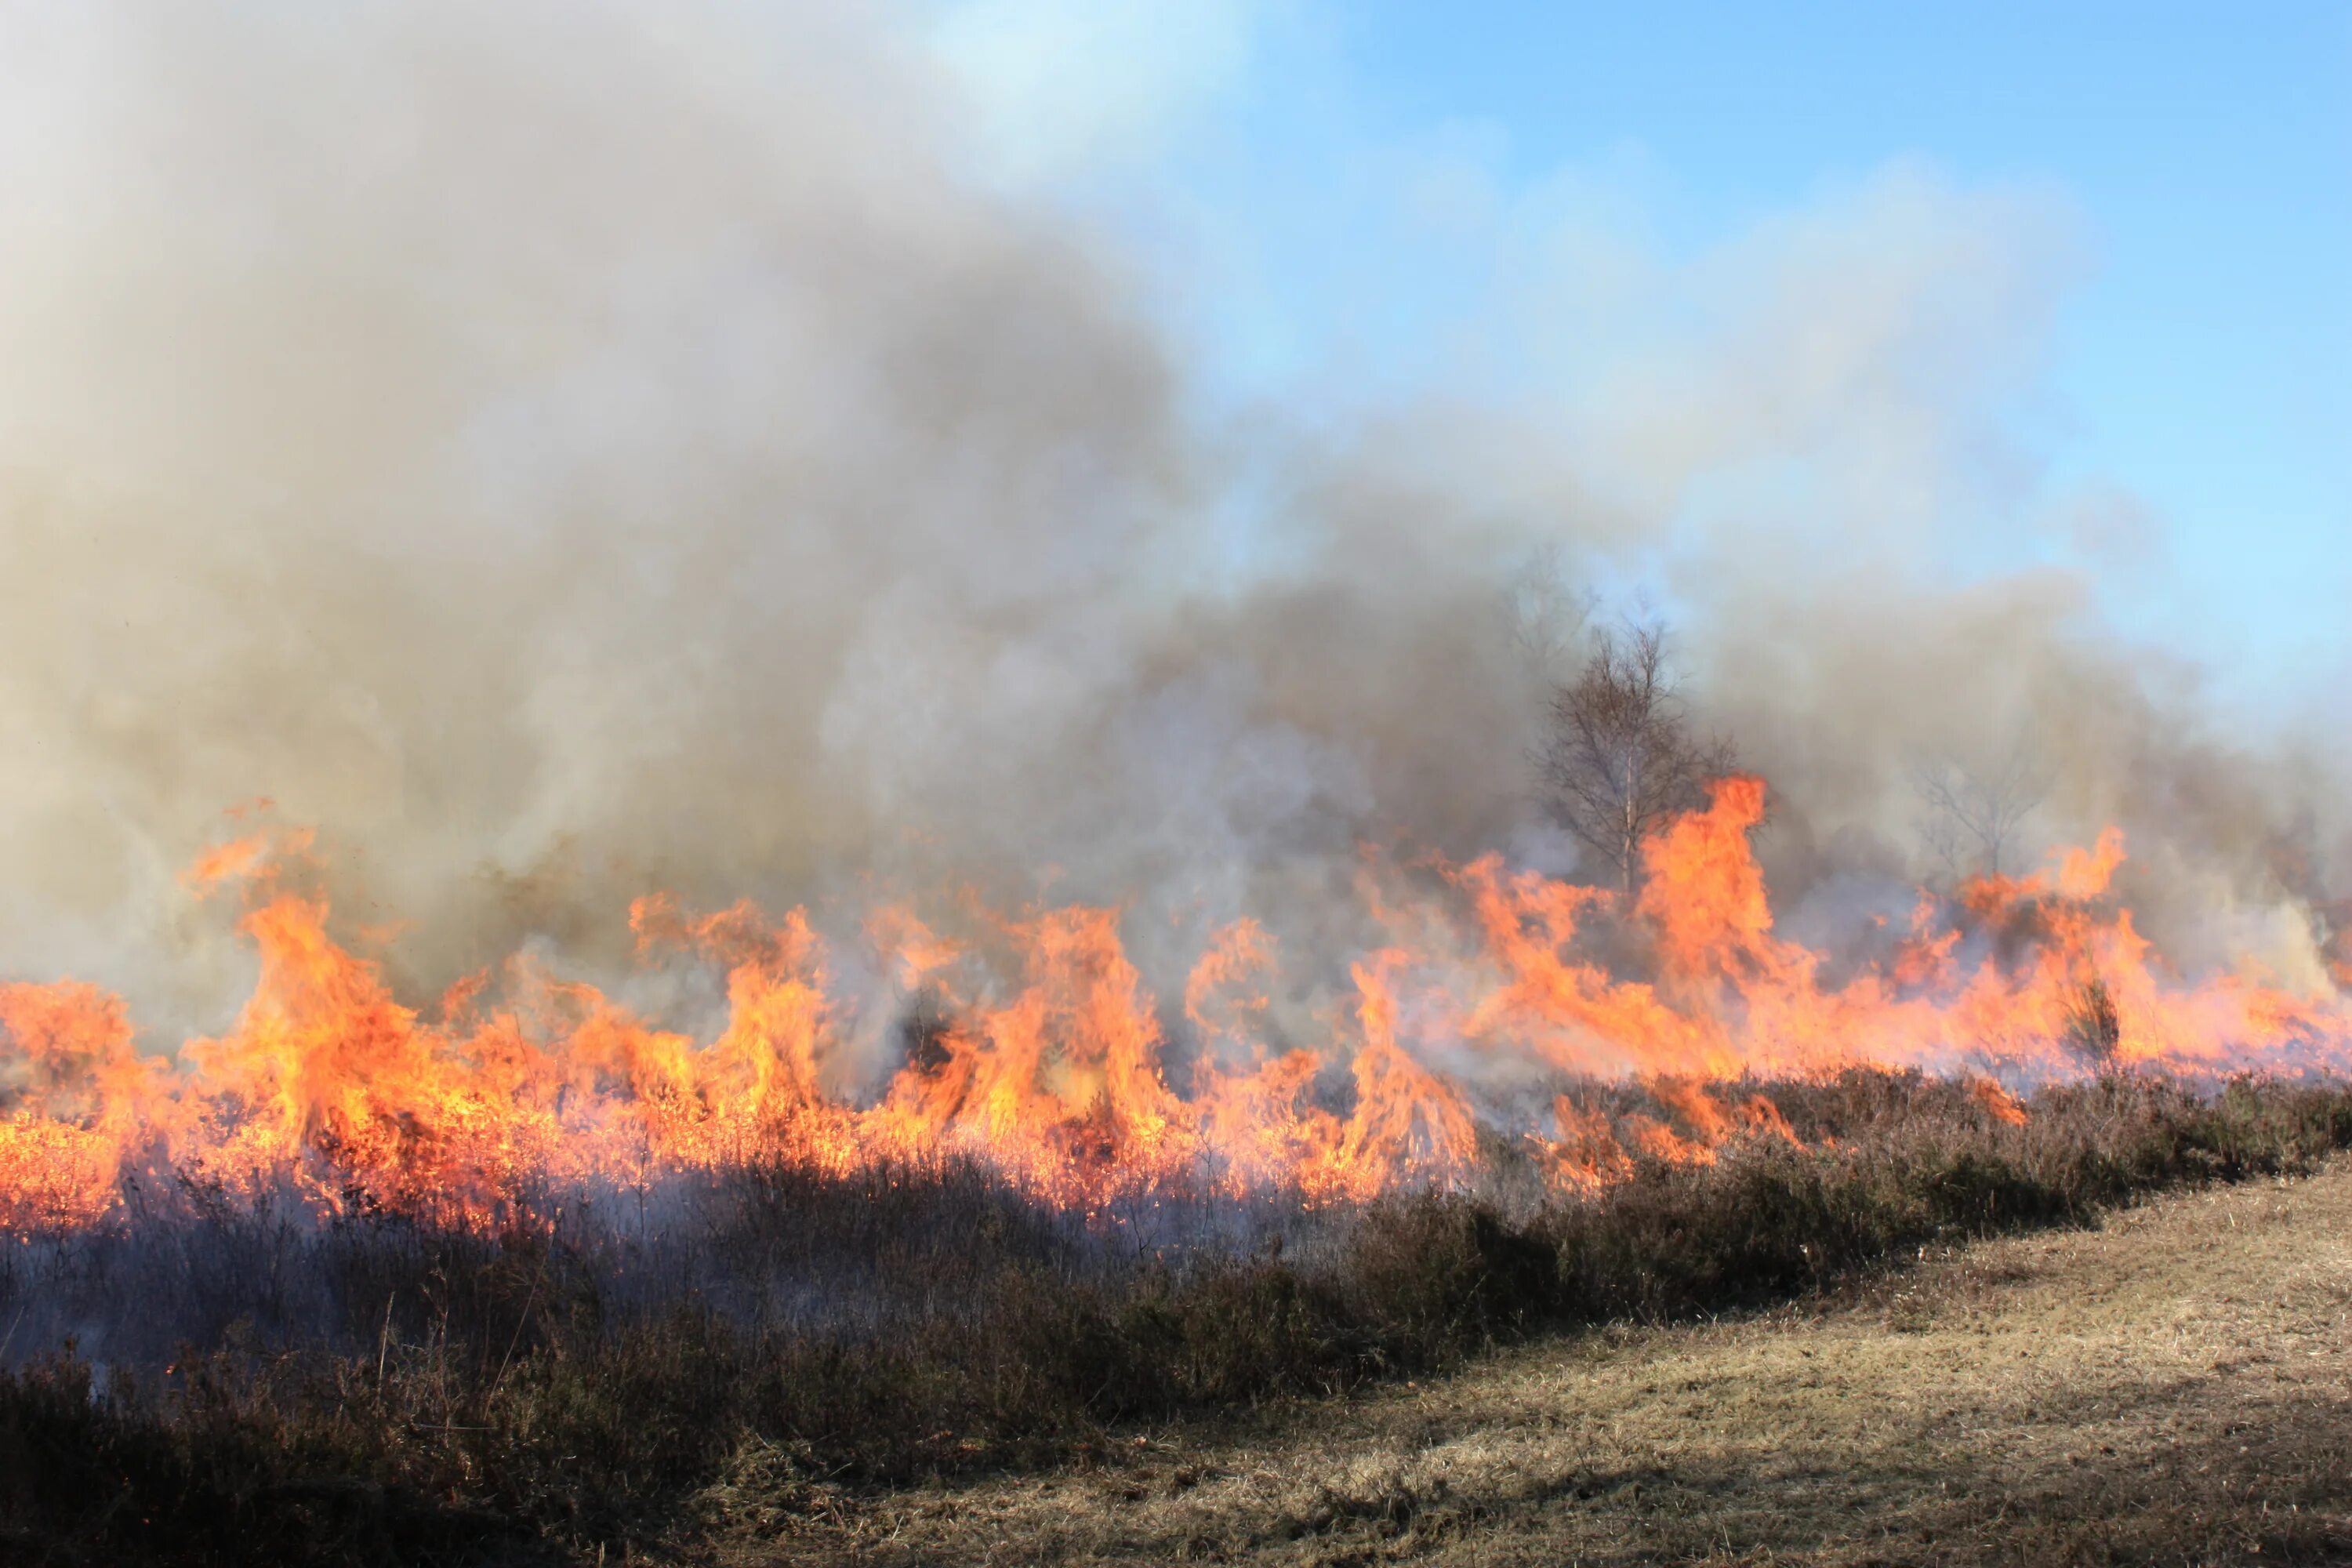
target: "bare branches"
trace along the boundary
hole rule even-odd
[[[1590,590],[1579,595],[1567,586],[1559,546],[1549,543],[1534,550],[1512,577],[1502,598],[1510,647],[1526,668],[1547,687],[1556,685],[1594,610],[1598,596]]]
[[[1973,771],[1946,753],[1922,762],[1913,767],[1914,787],[1929,810],[1919,829],[1925,841],[1957,876],[2001,874],[2003,853],[2013,845],[2020,826],[2045,795],[2052,781],[2033,747],[2021,739],[1996,766],[1983,772]]]
[[[1547,742],[1538,759],[1555,813],[1565,827],[1616,870],[1620,887],[1630,895],[1637,884],[1641,845],[1672,816],[1704,805],[1706,782],[1732,770],[1736,759],[1727,742],[1695,739],[1689,732],[1686,708],[1666,663],[1664,630],[1653,623],[1596,632],[1584,668],[1574,681],[1556,689]]]

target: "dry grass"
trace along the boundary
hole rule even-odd
[[[327,1225],[194,1196],[113,1229],[0,1249],[0,1310],[35,1363],[0,1373],[0,1559],[76,1564],[573,1563],[887,1551],[908,1561],[966,1561],[1000,1528],[1011,1557],[1263,1553],[1331,1560],[1436,1552],[1482,1561],[1523,1538],[1535,1557],[1828,1552],[1819,1510],[1857,1505],[1937,1561],[2024,1542],[1992,1464],[2046,1409],[1917,1399],[1935,1365],[1952,1390],[1988,1365],[2035,1390],[2055,1363],[2002,1296],[1978,1326],[1945,1331],[1990,1277],[1927,1266],[1824,1320],[1820,1303],[1879,1267],[2020,1228],[2084,1224],[2159,1191],[2301,1174],[2352,1143],[2352,1086],[2241,1083],[2212,1096],[2146,1078],[2044,1089],[2015,1125],[1961,1084],[1857,1071],[1829,1081],[1768,1085],[1804,1146],[1759,1133],[1697,1166],[1643,1160],[1591,1201],[1546,1195],[1525,1155],[1497,1138],[1476,1190],[1333,1209],[1161,1193],[1116,1226],[1090,1225],[974,1169],[748,1170],[667,1192],[656,1224],[626,1206],[572,1205],[555,1229],[465,1237],[364,1212]],[[2094,1490],[2064,1494],[2168,1538],[2213,1543],[2210,1518],[2245,1527],[2239,1497],[2200,1481],[2158,1488],[2147,1507]],[[1470,1380],[1403,1400],[1366,1393],[1478,1364]],[[2288,1548],[2331,1541],[2301,1512],[2263,1527]],[[2070,1484],[2123,1473],[2090,1448]],[[1661,1328],[1771,1310],[1740,1329]],[[2238,1460],[2216,1448],[2199,1475],[2232,1479]],[[2242,1437],[2275,1479],[2288,1461]],[[1642,1090],[1593,1087],[1637,1110]],[[1971,1419],[1992,1437],[1948,1443]]]
[[[1221,1562],[1479,1564],[1696,1561],[1833,1563],[2352,1562],[2352,1164],[2315,1178],[2209,1189],[2116,1214],[2099,1228],[2003,1239],[1930,1255],[1900,1273],[1743,1321],[1662,1329],[1619,1327],[1501,1353],[1459,1377],[1293,1413],[1286,1430],[1210,1438],[1175,1427],[1134,1442],[1115,1464],[862,1501],[806,1484],[763,1490],[765,1513],[738,1494],[712,1494],[729,1568],[849,1559],[882,1563]]]

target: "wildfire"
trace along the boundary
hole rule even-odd
[[[1178,1051],[1108,908],[1065,907],[1001,922],[1014,964],[993,966],[900,908],[879,910],[862,928],[900,1011],[919,993],[925,1023],[887,1081],[860,1089],[856,1063],[877,1032],[832,980],[827,945],[803,910],[772,921],[748,904],[698,917],[656,895],[630,910],[645,961],[705,963],[726,974],[726,1026],[707,1039],[667,1029],[527,958],[454,988],[430,1019],[394,997],[379,967],[329,937],[327,904],[279,883],[308,839],[253,837],[208,852],[188,876],[193,889],[242,888],[260,980],[232,1028],[165,1058],[139,1052],[121,1001],[80,981],[0,986],[0,1225],[20,1233],[104,1225],[142,1173],[179,1173],[245,1194],[291,1192],[323,1213],[379,1206],[455,1226],[510,1224],[545,1193],[772,1161],[845,1170],[867,1162],[973,1155],[1055,1200],[1092,1208],[1115,1193],[1191,1185],[1330,1201],[1466,1180],[1480,1162],[1475,1063],[1507,1061],[1568,1078],[1638,1080],[1668,1117],[1609,1113],[1563,1094],[1521,1144],[1563,1191],[1596,1191],[1643,1160],[1706,1161],[1736,1139],[1794,1140],[1773,1104],[1722,1087],[1747,1073],[1816,1074],[1864,1064],[1964,1073],[1989,1116],[2017,1122],[2025,1113],[2000,1083],[2144,1063],[2189,1072],[2346,1067],[2352,1016],[2342,991],[2304,996],[2239,974],[2192,984],[2168,973],[2109,890],[2124,846],[2113,832],[2034,877],[1972,881],[1950,902],[1925,897],[1892,959],[1832,985],[1823,956],[1779,936],[1748,837],[1763,813],[1762,784],[1738,776],[1647,845],[1639,899],[1507,870],[1493,858],[1444,869],[1442,900],[1408,917],[1366,889],[1392,941],[1352,963],[1349,1001],[1328,1011],[1328,1041],[1282,1047],[1269,1020],[1284,978],[1273,939],[1243,921],[1208,944],[1183,991]],[[1596,921],[1639,937],[1651,957],[1644,979],[1615,974],[1587,938]]]

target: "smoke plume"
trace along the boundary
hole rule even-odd
[[[2122,825],[2147,924],[2195,963],[2256,954],[2290,982],[2316,983],[2347,846],[2333,763],[2210,714],[2192,670],[2106,634],[2079,572],[1950,575],[1953,531],[2057,528],[2000,412],[2032,382],[2047,317],[2072,266],[2065,216],[2041,194],[1958,190],[1920,168],[1888,169],[1685,264],[1624,250],[1570,200],[1486,218],[1503,280],[1464,332],[1468,361],[1394,398],[1218,408],[1118,239],[1037,194],[968,176],[959,96],[902,18],[834,5],[423,4],[10,8],[0,32],[0,970],[115,986],[154,1026],[218,1026],[250,963],[176,876],[246,803],[320,829],[341,919],[404,926],[402,978],[434,986],[534,941],[588,963],[625,950],[628,900],[657,887],[699,905],[965,879],[1002,895],[1126,902],[1147,973],[1197,952],[1209,924],[1252,911],[1302,959],[1348,951],[1344,891],[1363,841],[1569,867],[1525,760],[1588,588],[1644,579],[1664,594],[1703,721],[1735,737],[1777,793],[1761,850],[1794,921],[1836,923],[1935,870],[1917,842],[1915,762],[2032,748],[2048,777],[2034,850]]]

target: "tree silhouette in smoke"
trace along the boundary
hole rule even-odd
[[[1635,623],[1618,630],[1600,628],[1577,679],[1555,689],[1547,740],[1538,759],[1553,811],[1564,826],[1616,870],[1619,887],[1630,896],[1636,887],[1642,845],[1673,816],[1706,805],[1706,784],[1735,769],[1736,754],[1728,742],[1693,734],[1687,710],[1666,658],[1666,632],[1661,625]]]
[[[1913,785],[1928,810],[1920,830],[1927,843],[1957,878],[1975,873],[1998,877],[2004,872],[2004,853],[2013,846],[2021,825],[2048,792],[2053,777],[2030,742],[2021,739],[1992,769],[1975,770],[1948,756],[1937,756],[1914,764]]]

